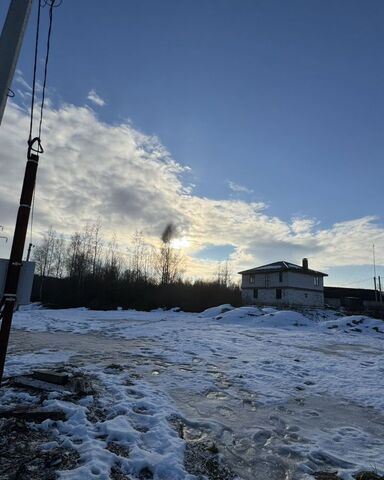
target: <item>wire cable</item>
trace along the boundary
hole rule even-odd
[[[35,201],[35,194],[36,184],[33,192],[32,203],[31,213],[30,230],[30,242],[32,245],[33,241],[33,225],[34,219]]]
[[[36,27],[35,46],[33,72],[32,91],[31,106],[30,125],[28,141],[28,157],[32,151],[38,153],[43,153],[44,151],[41,141],[41,136],[44,110],[49,58],[53,18],[53,8],[56,8],[61,5],[62,0],[43,0],[38,2],[37,23]],[[46,46],[42,92],[40,108],[40,115],[38,129],[38,136],[33,138],[34,111],[36,91],[36,83],[39,43],[41,11],[45,6],[49,6],[49,22]],[[30,241],[33,242],[33,227],[35,203],[35,189],[34,187],[32,203],[30,227]],[[37,142],[37,147],[32,146]]]
[[[30,122],[30,126],[28,142],[29,143],[31,142],[32,138],[33,123],[34,109],[35,98],[36,82],[37,62],[38,54],[39,34],[40,28],[41,6],[41,2],[38,2],[37,24],[36,24],[35,47],[34,58],[33,73],[32,88],[31,105]]]
[[[40,113],[39,130],[38,137],[41,138],[41,133],[43,117],[44,109],[45,97],[46,85],[48,69],[48,65],[50,49],[51,34],[52,30],[53,14],[53,9],[55,4],[55,0],[51,0],[49,10],[49,23],[47,40],[46,53],[44,68],[44,76],[42,94]]]

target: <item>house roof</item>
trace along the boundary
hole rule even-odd
[[[329,275],[322,272],[310,269],[305,269],[301,266],[289,262],[283,261],[280,261],[272,263],[239,272],[239,274],[260,273],[267,273],[281,271],[294,271],[298,273],[310,274],[324,277]]]

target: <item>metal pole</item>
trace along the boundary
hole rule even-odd
[[[374,243],[372,247],[373,259],[373,264],[374,278],[373,276],[374,282],[375,300],[376,303],[378,299],[377,297],[377,293],[376,276],[376,270],[375,253],[375,246]]]
[[[0,38],[0,124],[1,124],[7,100],[9,89],[11,85],[15,70],[24,34],[32,5],[32,0],[11,0],[7,15]]]
[[[29,243],[27,254],[26,261],[28,262],[30,258],[31,250],[34,246],[32,243]]]
[[[1,386],[10,332],[13,314],[17,298],[17,290],[20,272],[22,264],[22,257],[24,249],[29,219],[38,166],[39,156],[31,152],[32,144],[30,144],[22,189],[11,251],[3,297],[0,305],[2,309],[0,313],[2,320],[0,332],[0,384]]]

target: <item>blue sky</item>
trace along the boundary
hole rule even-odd
[[[214,200],[236,200],[267,203],[267,216],[289,223],[293,217],[316,219],[322,229],[332,229],[335,224],[369,216],[378,217],[374,221],[380,231],[383,226],[382,208],[384,93],[383,87],[384,5],[382,1],[240,0],[115,0],[108,2],[97,0],[65,0],[55,13],[53,44],[49,75],[50,97],[55,104],[83,105],[90,90],[94,89],[105,102],[104,106],[93,106],[100,121],[110,125],[129,120],[138,131],[157,136],[176,162],[191,169],[179,173],[185,184],[194,184],[193,195]],[[35,11],[31,19],[18,67],[28,82],[31,71]],[[371,246],[368,239],[365,266],[358,262],[342,265],[347,276],[370,277],[369,250]],[[210,252],[214,261],[226,247],[214,251],[210,241],[196,255],[201,257]],[[7,8],[6,2],[0,5],[0,22]],[[280,260],[269,255],[266,260]]]

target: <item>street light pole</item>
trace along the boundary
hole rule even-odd
[[[29,16],[32,4],[32,0],[11,0],[7,15],[0,38],[0,125],[1,124],[10,88],[14,74]]]

